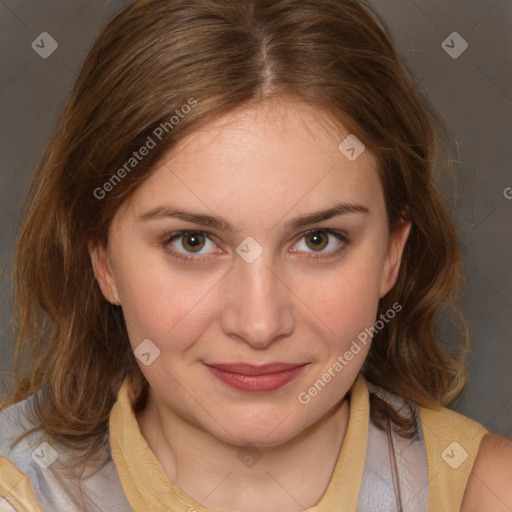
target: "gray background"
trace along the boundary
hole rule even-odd
[[[506,199],[506,190],[512,196],[512,170],[512,0],[374,0],[374,4],[388,22],[407,61],[420,80],[422,87],[442,116],[458,142],[459,154],[455,154],[459,196],[455,208],[457,227],[463,245],[468,283],[464,298],[465,311],[470,321],[472,348],[469,360],[470,380],[466,389],[450,407],[483,424],[490,430],[512,439],[512,271],[512,199]],[[53,129],[57,114],[63,106],[86,52],[101,28],[116,10],[127,4],[127,0],[44,0],[0,0],[0,50],[2,66],[0,81],[1,134],[0,201],[0,369],[9,371],[13,350],[13,331],[10,321],[13,291],[12,282],[13,249],[19,225],[20,209],[32,174]],[[42,59],[30,45],[43,32],[48,32],[60,45],[48,59]],[[456,59],[449,56],[441,45],[452,32],[458,32],[470,46]],[[11,377],[4,372],[0,386],[11,386]],[[458,42],[447,42],[458,50]]]

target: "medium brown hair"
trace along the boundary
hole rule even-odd
[[[94,277],[88,250],[90,240],[107,244],[110,223],[119,207],[153,171],[158,161],[184,137],[222,115],[269,98],[290,97],[309,104],[334,119],[359,138],[377,156],[391,233],[405,217],[413,222],[406,246],[396,286],[379,302],[379,315],[398,302],[404,309],[375,336],[362,370],[367,380],[427,408],[446,404],[459,394],[467,378],[462,362],[468,345],[467,331],[461,323],[459,353],[447,349],[436,330],[439,311],[456,306],[461,256],[449,213],[434,186],[433,171],[441,126],[401,58],[385,24],[369,4],[352,0],[150,0],[134,2],[113,18],[90,49],[70,97],[36,171],[27,198],[24,221],[15,253],[15,323],[18,328],[15,350],[15,389],[3,402],[4,407],[42,390],[34,405],[42,427],[57,440],[92,455],[100,447],[108,430],[108,419],[122,378],[129,377],[141,407],[149,388],[131,349],[121,309],[106,301]],[[198,103],[101,201],[95,194],[122,167],[155,130],[192,99]],[[408,436],[410,424],[372,393],[374,417],[389,417]]]

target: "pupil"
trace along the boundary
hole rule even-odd
[[[199,250],[202,246],[199,236],[194,234],[190,234],[185,237],[185,243],[188,247],[193,249],[199,247]]]
[[[322,232],[317,232],[315,233],[311,233],[309,236],[310,241],[314,247],[315,248],[324,248],[326,244],[326,242],[322,240],[322,236],[325,234]]]

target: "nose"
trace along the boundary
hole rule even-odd
[[[293,313],[293,295],[286,284],[282,270],[272,267],[270,262],[262,256],[250,264],[240,258],[236,260],[234,269],[227,275],[225,295],[226,300],[222,307],[221,326],[224,332],[232,338],[245,343],[256,349],[265,349],[274,341],[290,335],[293,331],[295,326],[295,319]]]

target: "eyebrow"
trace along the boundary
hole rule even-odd
[[[142,222],[163,218],[175,218],[227,232],[237,232],[231,224],[226,219],[192,211],[164,206],[160,206],[140,215],[138,220]],[[345,203],[339,203],[327,209],[303,215],[290,220],[285,225],[285,229],[297,229],[341,215],[370,215],[370,209],[358,203]]]

